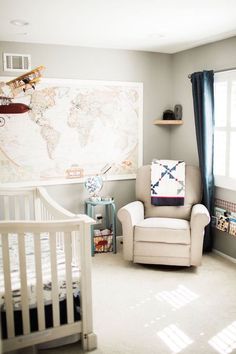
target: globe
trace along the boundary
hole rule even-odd
[[[88,192],[91,198],[92,197],[98,197],[98,193],[99,193],[103,186],[103,180],[101,176],[91,176],[87,178],[84,185]]]

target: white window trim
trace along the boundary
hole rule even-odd
[[[236,127],[232,127],[230,124],[230,119],[228,118],[231,113],[230,111],[231,109],[231,86],[232,76],[236,76],[236,71],[232,71],[229,73],[230,72],[225,72],[218,74],[220,78],[225,79],[229,82],[230,82],[227,100],[227,117],[226,126],[224,127],[215,127],[214,131],[221,131],[226,132],[226,159],[225,172],[225,176],[215,175],[214,174],[215,186],[231,190],[236,190],[236,178],[233,178],[229,177],[230,161],[230,137],[232,132],[236,132]]]
[[[230,178],[231,177],[219,176],[215,175],[214,178],[216,188],[217,187],[224,188],[222,189],[236,190],[236,179]]]

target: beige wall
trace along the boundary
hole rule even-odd
[[[172,94],[171,60],[171,56],[166,54],[121,50],[112,50],[87,48],[67,46],[49,45],[29,44],[10,42],[0,42],[0,52],[29,53],[32,57],[32,67],[40,65],[46,66],[45,77],[54,78],[66,78],[100,80],[126,81],[143,82],[144,96],[144,112],[143,116],[144,146],[144,163],[149,162],[154,156],[163,157],[169,155],[169,130],[159,131],[153,127],[152,122],[158,116],[170,105]],[[0,57],[0,75],[8,75],[2,71],[2,54]]]
[[[161,158],[184,159],[187,163],[198,164],[192,101],[191,83],[188,78],[188,74],[205,69],[212,70],[236,67],[236,37],[230,39],[199,47],[172,55],[146,52],[98,49],[64,46],[29,44],[9,42],[0,42],[0,52],[27,53],[32,54],[32,67],[44,64],[47,68],[45,73],[46,77],[104,80],[131,81],[143,82],[144,88],[143,145],[144,164],[150,162],[153,157]],[[48,187],[50,194],[63,206],[74,212],[84,212],[84,200],[87,196],[82,184],[68,185],[52,186]],[[105,193],[115,197],[117,209],[135,198],[134,181],[129,180],[116,182],[107,182],[104,188]],[[152,121],[157,118],[161,118],[163,110],[174,107],[178,103],[183,104],[183,125],[178,127],[167,127],[153,126]],[[217,231],[214,247],[236,258],[236,244],[235,239]],[[234,202],[236,201],[236,193],[222,189],[216,188],[216,196]],[[2,57],[0,54],[0,76],[5,74],[2,70]]]
[[[160,129],[152,124],[153,120],[161,116],[163,110],[170,106],[172,95],[171,56],[163,54],[133,51],[97,49],[66,46],[32,44],[9,42],[0,42],[0,75],[9,75],[2,71],[2,52],[19,53],[27,53],[32,55],[32,68],[41,65],[46,66],[45,77],[102,80],[143,82],[143,92],[144,96],[143,105],[144,109],[143,116],[143,149],[144,163],[149,163],[154,157],[161,158],[165,158],[169,156],[170,150],[168,129]],[[84,208],[84,200],[87,196],[82,185],[70,185],[52,186],[48,187],[50,194],[60,203],[65,207],[74,212],[83,212]],[[128,180],[127,181],[111,182],[106,183],[106,193],[115,197],[117,208],[134,199],[134,181]],[[12,77],[16,75],[11,73]]]
[[[191,83],[187,76],[195,71],[210,70],[218,70],[228,68],[236,67],[236,37],[233,38],[217,42],[175,54],[172,58],[173,82],[173,105],[179,103],[183,105],[183,117],[184,123],[181,127],[172,128],[170,138],[170,157],[173,159],[184,159],[187,163],[198,164],[198,157],[196,143],[194,120],[192,93]],[[215,230],[215,236],[214,247],[218,250],[232,257],[236,258],[236,239],[225,233]],[[236,192],[220,188],[216,188],[216,197],[236,203]]]

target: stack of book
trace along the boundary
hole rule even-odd
[[[224,232],[227,232],[233,236],[236,236],[236,213],[228,211],[224,209],[219,207],[215,207],[214,210],[214,215],[212,218],[212,225],[216,227],[218,229]]]

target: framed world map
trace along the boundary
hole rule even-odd
[[[108,179],[120,179],[135,178],[138,166],[142,164],[143,83],[128,82],[92,81],[61,79],[42,79],[35,89],[20,93],[13,101],[27,104],[31,108],[29,112],[21,114],[1,115],[4,119],[4,125],[0,125],[0,184],[7,185],[11,184],[32,185],[81,182],[89,175],[99,174],[108,169],[107,175]],[[6,82],[9,78],[1,77],[0,82]]]

